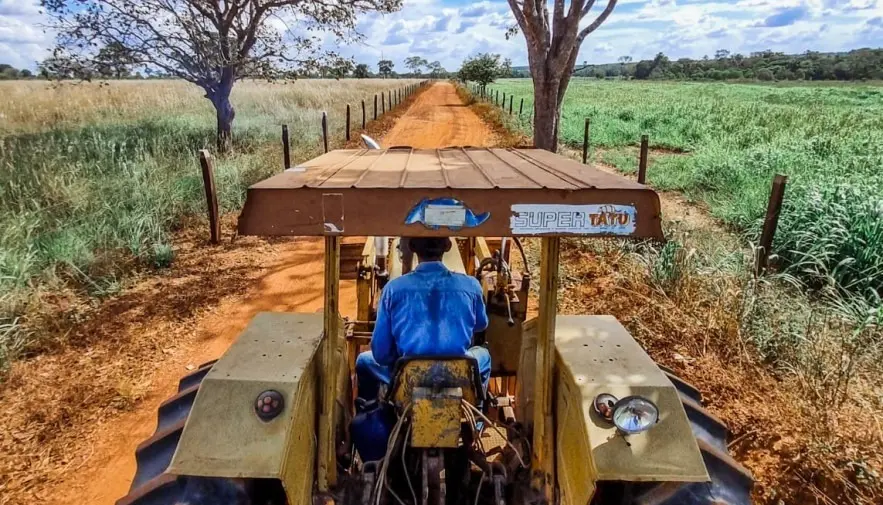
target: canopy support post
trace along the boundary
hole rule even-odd
[[[555,472],[554,422],[553,415],[553,392],[555,353],[555,328],[557,309],[557,295],[559,280],[558,272],[560,237],[544,237],[542,241],[540,273],[540,289],[539,312],[537,322],[536,366],[534,383],[532,477],[532,488],[541,492],[549,504],[554,503]]]
[[[318,455],[318,486],[320,492],[326,492],[337,483],[337,474],[334,408],[336,404],[338,351],[340,340],[339,292],[340,250],[341,238],[337,236],[325,236],[324,270],[324,337],[322,347],[322,369],[320,373],[321,409],[319,418],[318,435],[319,448]]]

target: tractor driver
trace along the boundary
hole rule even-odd
[[[468,355],[476,358],[483,386],[486,390],[490,375],[491,361],[489,351],[482,347],[472,347],[473,334],[487,329],[488,321],[481,285],[475,278],[448,270],[442,262],[442,256],[452,248],[452,242],[448,237],[402,239],[417,256],[420,262],[414,271],[391,281],[384,288],[378,303],[376,323],[371,342],[371,351],[360,353],[355,364],[359,396],[366,400],[377,399],[381,384],[389,384],[392,369],[399,358],[415,356],[443,356]]]

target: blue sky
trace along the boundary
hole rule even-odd
[[[790,53],[799,53],[807,50],[834,51],[883,46],[883,0],[621,0],[611,18],[583,44],[579,60],[592,63],[613,62],[620,56],[629,55],[635,59],[650,58],[661,50],[672,58],[712,56],[718,48],[743,53],[768,49]],[[499,53],[512,59],[515,65],[526,65],[525,43],[520,35],[507,42],[503,34],[513,19],[506,0],[487,0],[476,2],[461,0],[404,0],[403,10],[390,15],[368,15],[359,20],[359,30],[366,36],[362,43],[338,48],[345,54],[375,67],[381,57],[392,59],[398,71],[405,71],[403,58],[416,54],[430,61],[439,60],[448,70],[456,70],[466,56],[480,52]],[[52,34],[44,33],[40,25],[44,20],[36,0],[0,0],[0,61],[21,68],[34,68],[52,46]],[[598,0],[596,11],[606,2]]]

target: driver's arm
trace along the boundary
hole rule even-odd
[[[473,311],[475,316],[475,326],[472,333],[478,333],[486,330],[489,324],[483,290],[480,283],[476,279],[472,278],[472,280],[474,291]]]
[[[378,303],[377,316],[371,342],[371,349],[373,356],[377,363],[384,366],[393,366],[398,358],[398,351],[392,331],[391,296],[389,288],[382,290],[380,299]]]

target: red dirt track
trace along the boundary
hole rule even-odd
[[[398,120],[393,128],[383,138],[382,142],[385,147],[406,146],[417,148],[435,148],[453,146],[468,146],[487,147],[495,145],[496,136],[478,116],[467,106],[462,103],[453,85],[445,81],[434,84],[420,95],[405,114]]]

